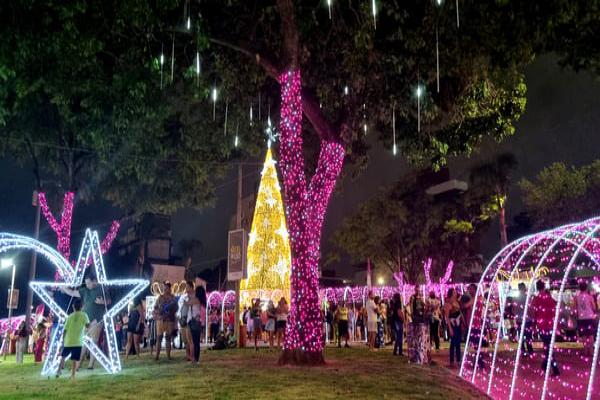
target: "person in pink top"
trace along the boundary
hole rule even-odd
[[[531,303],[534,326],[538,331],[543,343],[545,355],[543,359],[542,368],[545,373],[547,365],[552,335],[554,328],[554,320],[557,304],[547,289],[544,281],[538,279],[536,286],[538,293]],[[560,373],[556,360],[552,358],[551,363],[553,376],[558,376]]]

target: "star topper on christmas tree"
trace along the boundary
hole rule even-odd
[[[103,317],[104,330],[106,338],[107,355],[86,334],[84,338],[84,345],[109,374],[121,371],[121,365],[118,350],[114,322],[114,317],[148,286],[148,281],[140,279],[131,279],[111,280],[107,279],[97,232],[87,229],[80,251],[77,263],[73,268],[65,258],[55,250],[37,240],[22,236],[10,234],[0,234],[0,253],[18,249],[25,249],[32,250],[46,257],[59,273],[62,282],[30,282],[30,286],[33,290],[51,310],[58,322],[52,334],[43,368],[42,375],[51,375],[56,373],[60,363],[60,356],[63,339],[64,324],[70,310],[64,309],[55,302],[49,289],[78,287],[82,285],[87,262],[91,256],[98,283],[102,288],[127,286],[131,287],[118,302],[114,303],[111,308],[106,308]]]

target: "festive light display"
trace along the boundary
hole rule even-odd
[[[447,285],[450,280],[454,265],[454,261],[450,260],[446,268],[444,275],[442,276],[437,284],[434,284],[431,279],[431,273],[432,259],[428,258],[424,264],[424,273],[426,281],[425,287],[425,291],[434,290],[435,293],[442,298],[444,297]]]
[[[288,233],[281,194],[275,164],[269,147],[266,155],[261,177],[248,244],[247,255],[247,278],[240,281],[240,306],[250,305],[250,301],[258,294],[262,299],[265,294],[279,289],[289,304],[290,298],[290,287],[291,253]]]
[[[65,193],[63,200],[63,206],[59,223],[53,215],[49,207],[45,193],[41,192],[38,194],[38,198],[42,212],[44,216],[51,228],[55,233],[57,237],[57,250],[65,259],[70,260],[71,228],[75,194],[69,191]],[[109,229],[100,246],[102,254],[106,254],[115,239],[120,227],[119,221],[113,221]],[[92,259],[86,260],[86,266],[90,265]]]
[[[55,302],[49,289],[79,287],[83,281],[87,260],[92,258],[98,283],[104,287],[112,287],[133,286],[128,292],[106,312],[103,318],[108,353],[106,355],[88,336],[84,336],[84,345],[109,373],[115,373],[121,370],[114,325],[114,320],[117,314],[128,305],[131,300],[141,293],[149,282],[139,279],[107,280],[104,267],[98,236],[96,232],[91,232],[88,228],[85,235],[76,265],[72,267],[68,261],[54,249],[36,240],[21,236],[9,234],[0,234],[0,253],[15,250],[31,250],[44,256],[58,271],[62,282],[30,282],[30,286],[33,290],[51,310],[58,322],[57,328],[53,330],[51,340],[48,346],[47,355],[42,372],[43,375],[51,375],[56,373],[60,362],[60,352],[62,345],[64,325],[69,310],[64,310]]]
[[[591,277],[600,273],[600,218],[593,218],[582,222],[566,225],[519,239],[509,244],[496,255],[485,269],[479,284],[470,321],[464,357],[461,364],[460,375],[470,381],[496,399],[544,399],[548,398],[573,399],[592,399],[600,394],[600,378],[597,374],[598,355],[600,346],[600,333],[594,325],[595,336],[590,332],[593,342],[593,349],[586,349],[581,336],[570,333],[577,318],[573,300],[578,291],[576,287],[579,282],[592,283]],[[553,302],[543,303],[535,292],[535,284],[539,278],[548,282]],[[531,340],[547,343],[547,358],[544,348],[531,354]],[[527,284],[524,294],[516,291],[512,281],[517,281]],[[545,359],[558,361],[558,368],[553,373],[560,372],[560,376],[551,376],[554,362],[542,363]],[[576,342],[566,345],[558,343],[570,341]],[[505,320],[509,321],[509,329],[505,327]],[[489,345],[484,339],[483,332],[489,340]]]
[[[289,351],[302,352],[305,361],[322,359],[322,323],[320,315],[318,289],[318,267],[321,230],[327,205],[337,177],[341,170],[345,154],[342,144],[322,138],[320,155],[315,173],[307,187],[304,166],[301,129],[302,116],[301,83],[300,70],[284,72],[279,78],[281,89],[280,149],[281,157],[281,168],[285,192],[287,220],[291,243],[292,254],[291,295],[289,321],[286,327],[286,336],[284,344],[284,355]]]

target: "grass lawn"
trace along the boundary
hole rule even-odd
[[[176,352],[173,361],[162,360],[156,364],[146,352],[140,360],[123,361],[123,370],[119,375],[110,376],[98,367],[93,371],[81,370],[75,382],[69,381],[67,369],[60,379],[41,377],[41,365],[34,365],[30,356],[23,365],[14,365],[14,355],[0,364],[0,399],[124,399],[147,400],[178,399],[335,399],[339,398],[360,399],[458,399],[487,398],[474,388],[442,367],[425,367],[407,364],[406,359],[392,356],[390,350],[371,353],[363,348],[341,349],[328,348],[325,355],[328,365],[319,367],[278,367],[276,363],[279,352],[264,349],[257,353],[248,349],[202,353],[202,366],[193,366],[186,363],[182,352]]]

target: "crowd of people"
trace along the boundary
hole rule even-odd
[[[425,297],[418,289],[404,305],[398,293],[390,300],[383,300],[370,292],[365,303],[348,307],[344,301],[323,308],[324,331],[327,342],[336,343],[340,347],[343,340],[347,343],[347,338],[356,341],[365,341],[371,350],[393,345],[393,355],[404,355],[404,345],[408,347],[410,362],[429,363],[431,350],[440,350],[440,341],[445,340],[449,343],[448,367],[460,366],[462,349],[469,333],[468,328],[476,301],[478,310],[473,319],[469,343],[478,347],[480,340],[485,348],[495,342],[500,314],[497,298],[490,298],[486,326],[482,333],[482,316],[488,292],[477,294],[477,285],[471,283],[463,294],[452,288],[447,289],[443,303],[433,290]],[[516,342],[523,322],[525,326],[521,350],[526,357],[533,352],[533,341],[541,341],[546,359],[554,327],[553,323],[557,304],[543,280],[536,282],[536,289],[530,300],[530,307],[524,319],[524,313],[527,291],[526,283],[519,283],[518,294],[507,298],[504,311],[505,327],[509,340]],[[587,282],[580,282],[578,290],[563,296],[563,303],[560,308],[561,320],[565,326],[559,326],[557,336],[564,340],[577,340],[582,343],[585,354],[591,355],[599,316],[600,295],[593,294]],[[560,374],[556,361],[552,359],[552,370],[555,375]],[[479,359],[480,367],[484,366],[485,355]]]
[[[442,340],[449,342],[449,368],[460,364],[462,347],[470,331],[470,345],[486,347],[495,342],[500,324],[498,299],[488,298],[488,292],[478,293],[477,286],[471,283],[463,294],[450,287],[442,301],[433,290],[425,298],[421,290],[416,290],[405,305],[397,292],[391,300],[384,300],[370,292],[366,304],[350,305],[344,301],[324,307],[322,311],[324,339],[341,347],[350,347],[350,343],[365,341],[371,351],[392,345],[394,355],[404,355],[406,347],[410,363],[430,363],[432,350],[438,351]],[[166,356],[170,360],[172,347],[185,348],[187,361],[198,364],[200,360],[200,349],[205,337],[214,350],[237,346],[237,341],[234,335],[235,314],[233,309],[226,309],[223,316],[218,308],[207,311],[207,298],[205,289],[201,282],[187,281],[185,293],[179,298],[173,295],[170,282],[163,283],[163,292],[156,300],[151,311],[147,312],[145,298],[139,298],[125,311],[116,317],[115,326],[118,347],[127,360],[131,355],[139,356],[147,347],[155,360],[159,360],[164,345]],[[104,312],[111,303],[110,296],[99,287],[94,276],[86,278],[83,286],[75,289],[63,288],[55,293],[55,301],[61,301],[61,295],[69,297],[69,304],[65,309],[72,311],[65,324],[63,357],[70,356],[77,366],[72,372],[72,377],[83,361],[88,361],[87,368],[94,369],[94,356],[87,353],[83,343],[84,334],[102,349],[106,348],[103,318]],[[520,282],[517,294],[506,297],[503,326],[509,341],[517,342],[522,339],[520,348],[524,357],[533,354],[533,341],[541,341],[545,354],[542,368],[546,368],[557,305],[545,282],[541,280],[536,282],[536,290],[530,295],[529,310],[525,313],[527,286]],[[562,321],[557,334],[564,340],[579,340],[588,356],[592,354],[600,307],[600,295],[593,293],[587,282],[579,282],[579,289],[562,298],[559,312]],[[241,344],[251,340],[257,351],[263,345],[273,348],[283,346],[289,309],[286,299],[282,297],[277,303],[255,299],[241,311]],[[42,362],[56,322],[50,315],[36,322],[31,332],[23,320],[10,336],[15,349],[17,363],[23,363],[23,354],[28,351],[33,353],[35,362]],[[556,360],[550,360],[553,374],[558,375],[560,370]],[[482,324],[483,309],[488,311],[486,325]],[[480,367],[485,368],[484,354],[479,359]],[[471,319],[475,305],[477,310]]]

